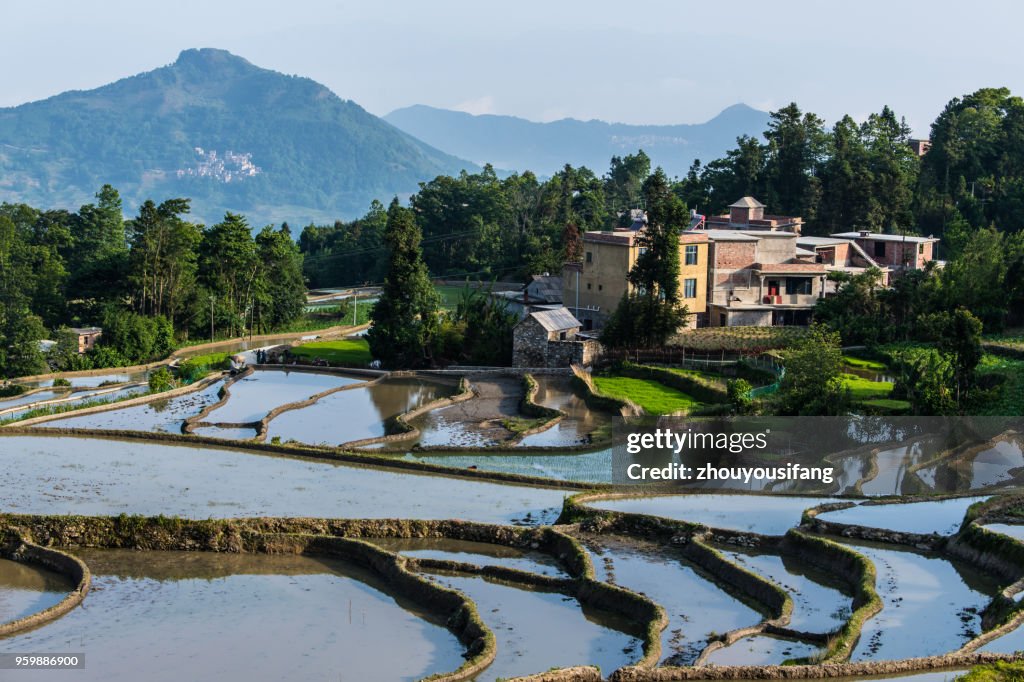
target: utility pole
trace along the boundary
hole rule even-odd
[[[358,298],[358,291],[353,289],[353,326],[357,326],[357,320]]]
[[[210,338],[211,344],[214,340],[214,302],[215,298],[214,294],[209,296],[210,306]]]

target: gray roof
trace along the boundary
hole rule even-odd
[[[580,322],[572,315],[568,308],[563,307],[552,310],[543,310],[530,313],[526,319],[533,318],[544,327],[547,331],[552,332],[564,331],[582,326]]]
[[[848,243],[848,239],[843,239],[827,237],[813,236],[807,236],[801,235],[797,240],[797,245],[814,246],[830,246]]]
[[[745,196],[729,206],[731,208],[763,208],[766,206],[751,196]]]
[[[835,237],[849,239],[855,239],[862,238],[874,241],[885,241],[915,243],[923,243],[938,242],[940,239],[933,237],[925,237],[909,235],[886,234],[876,233],[868,233],[864,236],[859,232],[845,232],[831,235]]]

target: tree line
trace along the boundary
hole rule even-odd
[[[143,202],[136,216],[125,221],[120,196],[111,185],[103,185],[95,200],[76,211],[39,209],[23,204],[0,204],[0,376],[22,376],[54,369],[60,371],[132,364],[161,357],[191,338],[240,334],[243,330],[268,331],[288,323],[301,315],[305,301],[302,256],[287,226],[263,228],[254,236],[244,216],[228,213],[221,222],[208,227],[188,220],[190,200],[181,198]],[[77,338],[68,327],[101,326],[104,334],[97,347],[83,355],[78,354]],[[57,341],[47,353],[40,346],[42,338]]]

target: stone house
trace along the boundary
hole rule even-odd
[[[538,368],[567,367],[572,364],[589,365],[599,356],[601,347],[598,341],[580,334],[582,325],[571,313],[568,309],[564,308],[531,312],[513,328],[513,366]]]

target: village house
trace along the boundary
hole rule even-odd
[[[935,260],[935,245],[940,239],[931,236],[925,237],[906,235],[872,233],[867,231],[846,232],[830,235],[835,238],[847,240],[856,245],[869,255],[877,264],[899,271],[924,269],[928,262]]]
[[[582,323],[584,331],[602,327],[627,292],[634,291],[627,278],[643,249],[638,242],[637,236],[644,227],[642,220],[636,220],[633,227],[608,231],[588,231],[583,234],[583,260],[579,263],[569,263],[564,266],[562,278],[563,288],[562,301]],[[679,256],[680,264],[679,289],[681,301],[689,310],[688,326],[703,326],[706,317],[707,291],[708,239],[704,233],[687,231],[679,236]]]
[[[87,327],[83,328],[71,328],[71,332],[77,335],[78,341],[78,353],[83,354],[92,349],[97,341],[102,335],[102,328],[96,327]]]
[[[572,364],[591,365],[598,356],[601,348],[599,342],[580,334],[582,325],[566,307],[557,309],[531,312],[513,328],[513,366],[531,368],[566,367]]]

